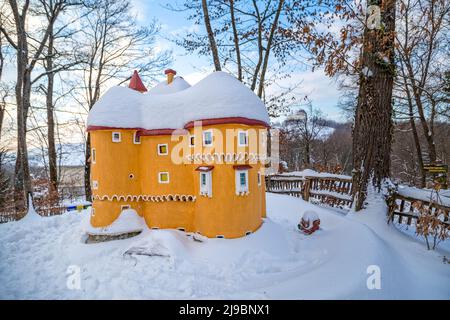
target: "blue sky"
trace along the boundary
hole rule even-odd
[[[161,49],[172,49],[174,60],[172,68],[176,70],[178,75],[183,76],[186,80],[192,84],[196,83],[208,73],[213,71],[212,60],[208,57],[199,57],[198,55],[186,53],[183,48],[178,47],[172,42],[166,39],[172,37],[176,34],[183,34],[186,32],[196,32],[203,26],[197,26],[187,19],[186,13],[170,11],[163,6],[170,2],[166,0],[132,0],[139,23],[144,24],[154,18],[158,20],[161,25],[161,34],[157,42],[157,46]],[[297,83],[302,80],[299,90],[299,99],[306,94],[311,99],[314,106],[320,108],[327,117],[339,121],[345,121],[342,111],[337,106],[339,95],[335,82],[324,74],[320,69],[312,73],[309,69],[302,71],[296,71],[286,83],[279,83],[286,86],[291,82]],[[169,3],[175,4],[176,0]],[[161,80],[165,77],[161,74]]]

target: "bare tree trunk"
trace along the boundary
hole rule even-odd
[[[28,49],[27,36],[25,28],[25,24],[26,14],[28,10],[29,1],[25,2],[20,14],[16,1],[10,0],[10,5],[13,13],[16,26],[17,40],[16,48],[17,66],[17,81],[15,90],[17,109],[17,151],[14,176],[14,195],[15,209],[17,213],[23,213],[28,206],[28,196],[31,192],[31,178],[29,172],[28,155],[26,137],[27,125],[26,127],[28,111],[30,104],[31,86],[30,71],[28,62]]]
[[[256,0],[253,0],[253,5],[255,9],[257,21],[258,29],[257,35],[258,53],[258,60],[255,67],[253,75],[252,82],[250,88],[253,92],[255,90],[258,77],[262,62],[263,62],[263,50],[264,50],[262,42],[262,34],[263,24],[259,10]]]
[[[264,86],[265,76],[267,70],[269,58],[274,35],[276,30],[278,26],[278,20],[284,4],[284,0],[280,0],[277,9],[275,17],[271,27],[269,37],[266,45],[264,58],[260,77],[258,91],[257,95],[262,98],[263,90]]]
[[[230,7],[231,23],[233,31],[233,38],[236,54],[237,66],[238,80],[242,82],[242,71],[241,56],[240,52],[239,39],[237,30],[235,17],[234,12],[234,0],[230,0]]]
[[[305,153],[304,158],[305,164],[308,168],[310,165],[310,142],[311,141],[307,140],[305,142]]]
[[[0,97],[0,142],[1,140],[2,132],[2,128],[6,106],[6,100],[5,102],[6,97],[6,93],[1,92]],[[3,73],[5,56],[3,54],[3,47],[2,34],[0,31],[0,84],[1,82]]]
[[[208,9],[207,2],[206,0],[202,0],[202,6],[205,25],[209,41],[212,54],[215,67],[215,71],[221,71],[220,59],[219,58],[217,46],[215,39],[213,30],[212,30]]]
[[[85,157],[84,178],[85,176],[84,182],[85,196],[86,200],[91,201],[92,199],[92,192],[90,180],[91,170],[90,163],[91,151],[90,134],[88,131],[87,135],[85,151]]]
[[[360,77],[360,84],[357,107],[355,114],[355,123],[353,134],[354,167],[357,178],[355,189],[356,195],[355,211],[362,210],[367,194],[369,180],[379,189],[384,178],[388,178],[390,171],[390,157],[393,127],[392,122],[392,95],[394,75],[394,49],[395,15],[396,5],[395,0],[380,0],[370,4],[380,6],[382,24],[373,29],[365,27],[362,54],[362,71]]]
[[[436,163],[436,148],[434,142],[434,138],[433,133],[429,127],[425,116],[424,107],[422,102],[421,93],[422,90],[418,88],[417,84],[414,78],[414,73],[410,64],[407,62],[407,66],[409,77],[410,77],[413,91],[413,96],[418,110],[420,122],[422,126],[424,136],[427,143],[428,149],[428,155],[430,163]]]
[[[56,153],[55,138],[54,104],[53,100],[54,82],[53,62],[54,48],[54,43],[53,26],[51,26],[50,34],[48,44],[47,54],[46,61],[47,81],[46,103],[47,111],[47,126],[48,150],[49,172],[49,179],[50,177],[49,186],[50,192],[55,193],[58,191],[57,157]]]
[[[423,160],[422,152],[419,138],[416,126],[414,114],[413,105],[411,94],[408,87],[406,77],[404,77],[404,84],[407,97],[408,106],[409,112],[409,119],[412,132],[417,155],[420,175],[420,187],[423,188],[425,187],[426,179],[425,172],[423,166],[424,165]]]

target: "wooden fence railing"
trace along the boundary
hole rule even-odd
[[[266,176],[266,188],[268,192],[283,194],[299,197],[306,201],[325,204],[334,207],[350,209],[353,203],[352,186],[352,178],[338,177],[299,176],[283,174]],[[423,192],[427,193],[427,189],[418,189],[422,195],[408,196],[399,191],[395,193],[387,200],[389,207],[388,213],[389,221],[404,224],[410,225],[418,219],[420,213],[413,205],[418,202],[426,208],[431,208],[431,213],[438,214],[441,221],[450,228],[450,206],[434,201],[427,200],[427,197],[423,196]]]
[[[80,210],[85,209],[90,206],[90,204],[74,205],[70,205],[66,206],[62,205],[58,206],[49,206],[41,205],[37,202],[35,205],[35,209],[38,214],[44,217],[52,216],[56,215],[60,215],[68,211]],[[3,223],[19,220],[25,216],[25,212],[17,213],[13,210],[15,210],[13,203],[11,205],[0,210],[0,224]]]
[[[426,200],[402,195],[398,193],[394,193],[388,201],[390,203],[388,212],[389,218],[389,222],[396,222],[400,224],[404,224],[411,225],[414,219],[415,223],[420,215],[420,213],[414,206],[415,203],[419,202],[426,208],[430,208],[430,212],[435,215],[439,213],[439,217],[443,224],[450,228],[450,222],[449,218],[450,212],[450,207],[442,204],[437,203],[434,201]]]
[[[350,208],[353,202],[352,191],[352,178],[336,177],[301,176],[279,175],[270,175],[266,177],[266,188],[268,192],[290,195],[303,198],[303,200],[307,201],[323,203],[333,207],[346,208]]]

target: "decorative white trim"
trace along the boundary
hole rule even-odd
[[[111,195],[113,196],[105,195],[93,195],[91,200],[110,201],[135,201],[156,202],[180,201],[185,202],[193,202],[196,200],[196,196],[192,195],[166,194],[168,195]]]
[[[168,144],[166,143],[162,144],[158,144],[157,149],[158,155],[168,155],[169,153],[169,151]],[[165,146],[166,147],[166,151],[165,153],[161,153],[160,151],[160,147],[162,146]]]
[[[161,184],[168,184],[170,181],[170,177],[169,172],[158,172],[158,182]],[[167,181],[162,181],[161,179],[161,175],[163,174],[167,174]]]
[[[117,143],[121,142],[121,132],[113,131],[112,134],[112,142]],[[118,134],[118,138],[116,140],[115,135],[116,134]]]
[[[217,152],[213,153],[199,153],[187,155],[186,158],[190,163],[195,161],[200,162],[208,162],[212,161],[229,163],[238,162],[245,162],[252,161],[254,162],[263,161],[268,158],[257,153],[240,152],[238,153],[220,153]]]

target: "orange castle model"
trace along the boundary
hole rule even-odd
[[[90,224],[94,229],[111,226],[125,210],[134,212],[145,220],[147,227],[155,229],[177,229],[189,232],[196,232],[208,237],[235,238],[247,235],[257,230],[266,214],[265,199],[264,162],[266,148],[265,137],[269,123],[269,118],[263,102],[239,80],[224,72],[214,72],[192,87],[181,77],[175,77],[176,71],[166,70],[167,80],[147,91],[137,72],[133,74],[129,87],[114,87],[107,91],[93,107],[89,114],[87,123],[91,141],[91,183],[93,204]]]

